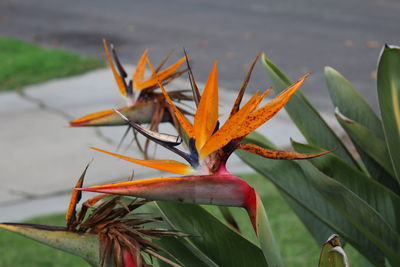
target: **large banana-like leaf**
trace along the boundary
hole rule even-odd
[[[24,236],[49,246],[81,257],[94,266],[97,266],[99,262],[99,241],[97,235],[88,233],[77,233],[69,231],[63,227],[54,227],[37,225],[12,223],[0,223],[0,229],[4,229]]]
[[[328,150],[333,150],[347,161],[352,164],[357,165],[357,164],[339,138],[328,125],[308,100],[301,92],[297,91],[292,97],[290,101],[284,106],[289,115],[300,131],[309,143],[322,147]],[[279,93],[292,84],[285,74],[280,71],[277,66],[264,55],[262,57],[262,62],[273,85],[274,90]]]
[[[206,263],[210,266],[268,266],[260,248],[246,239],[242,236],[223,223],[211,214],[199,206],[195,205],[166,202],[162,202],[158,201],[157,204],[165,220],[176,229],[192,235],[184,239],[188,241],[191,246],[201,251],[203,256],[200,255],[199,258],[206,256],[210,262]]]
[[[327,237],[331,235],[334,231],[323,222],[306,209],[288,194],[278,186],[277,189],[288,204],[291,208],[297,215],[305,226],[308,229],[318,245],[319,245],[325,242]],[[256,132],[253,132],[245,138],[245,143],[251,143],[256,144],[262,147],[266,144],[272,149],[276,149],[272,142],[270,141],[264,136]]]
[[[337,110],[335,115],[337,119],[346,132],[350,137],[355,144],[370,157],[376,162],[387,172],[394,177],[394,171],[388,150],[385,141],[376,136],[372,131],[357,122],[350,119],[341,114],[340,111]]]
[[[310,162],[317,168],[326,175],[334,179],[365,201],[381,215],[391,226],[391,227],[400,229],[400,197],[392,191],[375,180],[370,178],[362,172],[350,165],[334,154],[327,154],[326,156],[310,159]],[[325,150],[310,145],[292,142],[294,149],[302,153],[312,153],[321,152]]]
[[[329,67],[325,67],[324,73],[325,75],[326,83],[333,105],[339,108],[342,114],[349,118],[358,122],[369,129],[376,134],[379,138],[384,139],[382,124],[379,118],[368,104],[362,97],[348,80],[333,68]]]
[[[262,250],[265,258],[269,266],[284,266],[283,262],[272,231],[265,209],[263,203],[258,194],[255,194],[256,199],[255,203],[256,207],[255,206],[256,214],[256,220],[258,232],[257,235],[259,239]]]
[[[398,232],[375,210],[366,202],[359,197],[354,193],[335,180],[327,176],[321,172],[309,162],[303,161],[298,162],[307,178],[310,182],[333,207],[358,229],[382,251],[394,267],[400,264],[400,236]]]
[[[400,184],[400,48],[398,47],[385,46],[379,61],[377,82],[379,102],[384,129],[391,160],[396,174],[397,180]]]
[[[299,202],[292,198],[284,191],[278,189],[282,196],[291,208],[296,214],[313,237],[318,246],[325,241],[327,236],[331,235],[335,231],[325,223],[307,209],[302,206]]]
[[[154,242],[171,253],[177,259],[178,259],[181,264],[186,267],[194,267],[213,266],[217,266],[213,261],[204,254],[197,248],[182,238],[178,239],[173,237],[165,237],[160,240],[156,240],[152,242]],[[166,263],[162,261],[158,261],[160,266],[170,267],[170,264]]]
[[[332,204],[327,202],[319,192],[311,183],[297,163],[293,161],[279,161],[262,158],[256,155],[243,151],[236,151],[241,158],[245,162],[267,178],[289,197],[336,232],[349,242],[367,258],[376,265],[384,265],[384,260],[383,255],[375,245],[362,233],[332,206]],[[262,142],[257,143],[259,146]]]
[[[338,108],[343,115],[359,123],[367,128],[383,141],[385,139],[382,124],[379,118],[368,104],[355,89],[350,82],[337,71],[330,67],[325,67],[325,73],[326,83],[334,106]],[[389,187],[393,187],[398,181],[393,181],[393,177],[390,175],[366,153],[362,149],[356,142],[355,146],[366,168],[372,177]]]

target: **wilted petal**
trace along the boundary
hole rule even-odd
[[[251,76],[253,70],[261,54],[261,50],[260,53],[256,56],[247,73],[245,79],[242,84],[241,88],[233,106],[229,117],[233,116],[239,110],[242,99],[246,89]]]
[[[267,158],[281,160],[293,160],[308,159],[324,155],[330,153],[330,151],[326,151],[318,153],[307,153],[309,154],[300,153],[289,151],[277,150],[273,150],[265,148],[263,148],[254,144],[239,144],[236,149],[239,149],[247,151],[261,156]]]

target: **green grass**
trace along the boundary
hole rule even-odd
[[[27,85],[43,82],[51,79],[71,76],[84,73],[84,72],[106,66],[104,62],[99,60],[81,56],[71,53],[62,51],[45,49],[38,46],[20,41],[7,38],[0,38],[0,91],[19,89]]]
[[[281,251],[286,266],[317,266],[321,244],[317,244],[271,183],[259,175],[254,174],[250,175],[240,176],[243,178],[259,192],[264,202],[271,224],[274,233]],[[0,266],[90,266],[82,260],[76,257],[54,249],[45,246],[8,232],[0,231]],[[240,227],[243,234],[252,241],[256,242],[256,238],[253,230],[246,213],[243,209],[235,208],[230,208]],[[28,221],[34,223],[53,225],[64,225],[64,214],[36,218]],[[361,266],[360,257],[357,251],[347,244],[345,250],[349,257],[352,266]],[[216,207],[210,206],[206,208],[220,217],[219,211]]]

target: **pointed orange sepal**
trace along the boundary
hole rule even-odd
[[[215,61],[212,69],[210,73],[207,81],[199,104],[194,119],[194,131],[196,142],[196,147],[199,152],[200,150],[210,137],[214,131],[218,120],[218,88],[217,61]]]
[[[76,214],[76,206],[79,201],[80,201],[81,197],[81,192],[76,190],[73,190],[70,200],[67,212],[66,213],[66,218],[65,216],[67,228],[69,229],[70,227],[74,222]],[[81,188],[83,185],[84,180],[89,164],[88,164],[78,180],[74,188]]]
[[[193,126],[179,110],[174,104],[160,81],[157,77],[158,77],[154,69],[149,60],[147,60],[147,62],[153,73],[153,74],[157,80],[161,90],[169,105],[173,111],[176,118],[186,133],[190,138],[194,138],[194,133]]]
[[[138,62],[134,73],[132,78],[133,84],[133,89],[136,90],[142,90],[140,89],[139,89],[144,80],[144,76],[146,67],[146,59],[147,61],[148,53],[149,49],[146,49]]]
[[[324,155],[329,153],[332,151],[328,151],[317,153],[312,153],[306,154],[289,151],[278,150],[274,150],[263,148],[253,144],[239,144],[236,149],[239,149],[244,150],[258,155],[267,158],[281,160],[293,160],[308,159]]]
[[[118,86],[120,94],[125,97],[127,94],[124,81],[120,75],[118,73],[115,67],[110,54],[109,51],[107,42],[104,38],[103,40],[103,44],[108,62],[111,68],[113,74]]]
[[[241,126],[247,118],[248,114],[254,110],[258,105],[262,99],[263,96],[259,96],[257,91],[253,96],[240,110],[230,117],[218,131],[212,135],[200,151],[200,157],[204,158],[213,152],[221,148],[227,144],[237,135],[236,133],[240,130]]]
[[[165,80],[174,75],[176,70],[185,62],[186,58],[184,57],[166,69],[158,73],[158,78],[153,75],[147,80],[139,84],[135,87],[135,90],[141,90],[152,87],[158,84],[158,80],[162,83]]]
[[[100,149],[92,147],[90,148],[92,149],[110,155],[114,156],[121,159],[137,164],[151,168],[172,173],[183,175],[193,172],[193,169],[189,166],[180,162],[172,160],[144,160],[136,159],[128,157],[118,154],[110,152]]]
[[[289,101],[290,97],[300,88],[304,81],[310,74],[307,74],[294,83],[284,91],[282,92],[271,101],[263,107],[255,111],[248,116],[246,121],[242,125],[241,130],[237,132],[236,139],[247,135],[255,130],[275,115],[279,110],[283,108],[285,104]]]

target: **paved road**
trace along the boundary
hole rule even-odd
[[[372,78],[380,48],[383,43],[400,44],[400,1],[392,0],[294,0],[278,1],[256,0],[249,1],[235,0],[203,0],[169,0],[141,1],[121,0],[117,1],[101,0],[80,1],[76,0],[65,1],[57,0],[1,0],[0,5],[0,33],[54,47],[58,47],[98,57],[103,57],[100,40],[104,36],[116,44],[125,62],[134,63],[145,48],[150,46],[152,59],[158,60],[171,48],[178,48],[176,55],[181,56],[181,47],[186,47],[193,61],[194,72],[199,80],[205,81],[213,59],[219,59],[220,83],[225,87],[234,89],[238,87],[244,75],[244,68],[261,48],[284,70],[294,79],[310,71],[315,73],[307,83],[303,90],[319,108],[329,109],[329,103],[322,74],[323,66],[330,65],[346,75],[376,108],[375,80]],[[271,86],[260,65],[254,74],[255,82],[250,85],[253,90]]]

